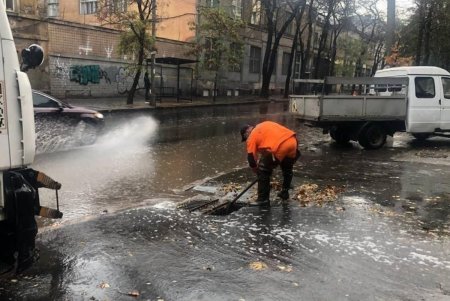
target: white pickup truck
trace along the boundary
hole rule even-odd
[[[415,67],[398,67],[378,71],[373,78],[349,78],[327,77],[321,84],[317,84],[317,79],[313,81],[315,86],[319,85],[322,91],[320,95],[290,95],[290,112],[300,120],[310,125],[323,128],[324,134],[328,134],[338,143],[347,143],[351,140],[358,141],[360,145],[367,149],[376,149],[381,147],[385,144],[387,135],[392,136],[395,132],[404,131],[410,133],[417,139],[425,139],[433,135],[442,135],[446,132],[450,132],[450,73],[443,69],[436,67]],[[301,83],[309,80],[296,80]]]

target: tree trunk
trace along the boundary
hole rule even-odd
[[[314,78],[318,78],[319,76],[319,70],[321,63],[321,59],[322,53],[325,49],[326,42],[328,38],[328,33],[330,25],[330,20],[334,7],[334,0],[332,0],[328,2],[329,6],[328,7],[328,11],[324,22],[325,22],[320,38],[318,51],[317,52],[317,56],[314,73]],[[320,74],[320,77],[322,77],[322,74]]]
[[[132,85],[128,93],[127,102],[127,104],[133,104],[135,92],[139,82],[139,80],[141,76],[141,72],[143,65],[144,57],[145,49],[144,51],[145,32],[140,34],[140,47],[138,57],[137,68],[136,73],[134,77]]]
[[[306,78],[306,66],[309,62],[310,58],[312,42],[313,30],[313,23],[312,8],[314,4],[314,0],[311,0],[309,5],[308,18],[308,32],[306,49],[303,49],[301,64],[300,74],[300,78]],[[301,42],[301,45],[303,45],[303,42]]]
[[[424,32],[424,22],[425,24],[424,15],[425,15],[424,8],[424,4],[420,2],[419,11],[419,27],[417,37],[416,54],[415,59],[415,63],[416,67],[421,65],[422,47],[423,38]]]
[[[431,3],[428,11],[425,23],[424,40],[424,56],[423,65],[427,66],[429,64],[430,54],[430,42],[432,31],[432,22],[434,9],[434,5],[435,4]]]
[[[301,22],[297,21],[297,25],[291,49],[290,57],[289,58],[289,62],[286,79],[285,84],[284,94],[284,98],[288,98],[290,86],[290,82],[292,75],[293,64],[295,59],[298,42],[300,31]]]
[[[293,20],[297,14],[301,4],[305,5],[305,1],[298,1],[291,14],[286,20],[277,32],[276,23],[278,22],[273,22],[274,10],[277,9],[275,0],[273,0],[272,5],[265,3],[266,7],[265,7],[268,24],[267,31],[268,39],[265,52],[263,64],[262,77],[262,83],[260,95],[261,97],[268,98],[271,78],[273,72],[276,59],[277,50],[279,46],[280,41],[289,25]],[[275,39],[272,45],[272,41],[275,36]]]

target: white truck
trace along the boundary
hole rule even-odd
[[[381,147],[385,144],[387,135],[392,136],[395,132],[404,131],[410,133],[417,139],[425,139],[434,135],[443,135],[450,130],[450,73],[443,69],[437,67],[423,66],[398,67],[377,71],[374,77],[360,78],[348,78],[328,77],[319,84],[313,80],[315,86],[319,85],[321,89],[321,95],[290,95],[289,111],[299,119],[309,125],[322,128],[324,133],[329,135],[338,143],[347,143],[351,140],[358,141],[360,145],[367,149],[376,149]],[[298,80],[296,81],[305,84],[309,80]]]
[[[20,64],[7,16],[4,1],[0,1],[0,275],[8,271],[20,271],[29,266],[36,258],[35,240],[37,229],[35,215],[42,215],[52,217],[62,217],[60,211],[40,206],[38,188],[43,187],[58,189],[61,185],[43,174],[28,167],[33,161],[35,154],[35,136],[33,102],[31,85],[27,76],[23,71],[39,66],[43,60],[43,50],[37,45],[33,45],[22,51],[22,63]]]

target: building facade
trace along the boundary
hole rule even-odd
[[[120,31],[100,23],[96,15],[99,5],[97,0],[0,0],[5,1],[18,50],[34,43],[42,45],[46,54],[44,66],[30,72],[30,78],[33,88],[45,91],[55,96],[64,98],[79,97],[115,96],[125,94],[131,86],[133,72],[128,70],[133,58],[119,55],[117,51]],[[241,18],[247,25],[242,34],[244,41],[244,53],[240,67],[222,73],[217,93],[224,95],[236,95],[259,92],[262,80],[262,66],[267,40],[267,32],[265,28],[263,11],[260,0],[199,0],[195,1],[157,0],[157,8],[158,16],[156,50],[156,58],[169,57],[186,58],[188,44],[195,41],[196,36],[190,23],[197,21],[199,6],[222,7],[234,18]],[[276,62],[270,85],[271,93],[282,93],[285,85],[295,26],[290,26],[282,38],[276,56]],[[214,75],[206,70],[198,70],[193,87],[197,95],[213,95]],[[176,76],[169,66],[156,68],[158,85],[162,85],[166,88],[174,88]],[[110,0],[118,7],[124,9],[134,9],[125,5],[125,0]],[[299,59],[296,55],[293,77],[298,76]],[[318,33],[313,34],[313,43],[317,43]],[[184,76],[188,79],[191,74],[187,68]],[[312,66],[313,56],[307,66]],[[143,89],[142,79],[138,88]],[[186,66],[195,69],[194,65]]]

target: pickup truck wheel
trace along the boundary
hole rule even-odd
[[[381,126],[374,124],[373,124],[369,126],[360,134],[358,141],[360,145],[367,149],[377,149],[382,147],[386,142],[387,135],[383,128]]]
[[[330,133],[331,138],[336,141],[337,144],[342,145],[348,144],[348,143],[350,140],[350,138],[346,132],[341,129],[334,129],[336,130],[331,130]]]
[[[422,141],[423,141],[430,137],[432,135],[428,133],[415,133],[411,135],[417,140]]]

